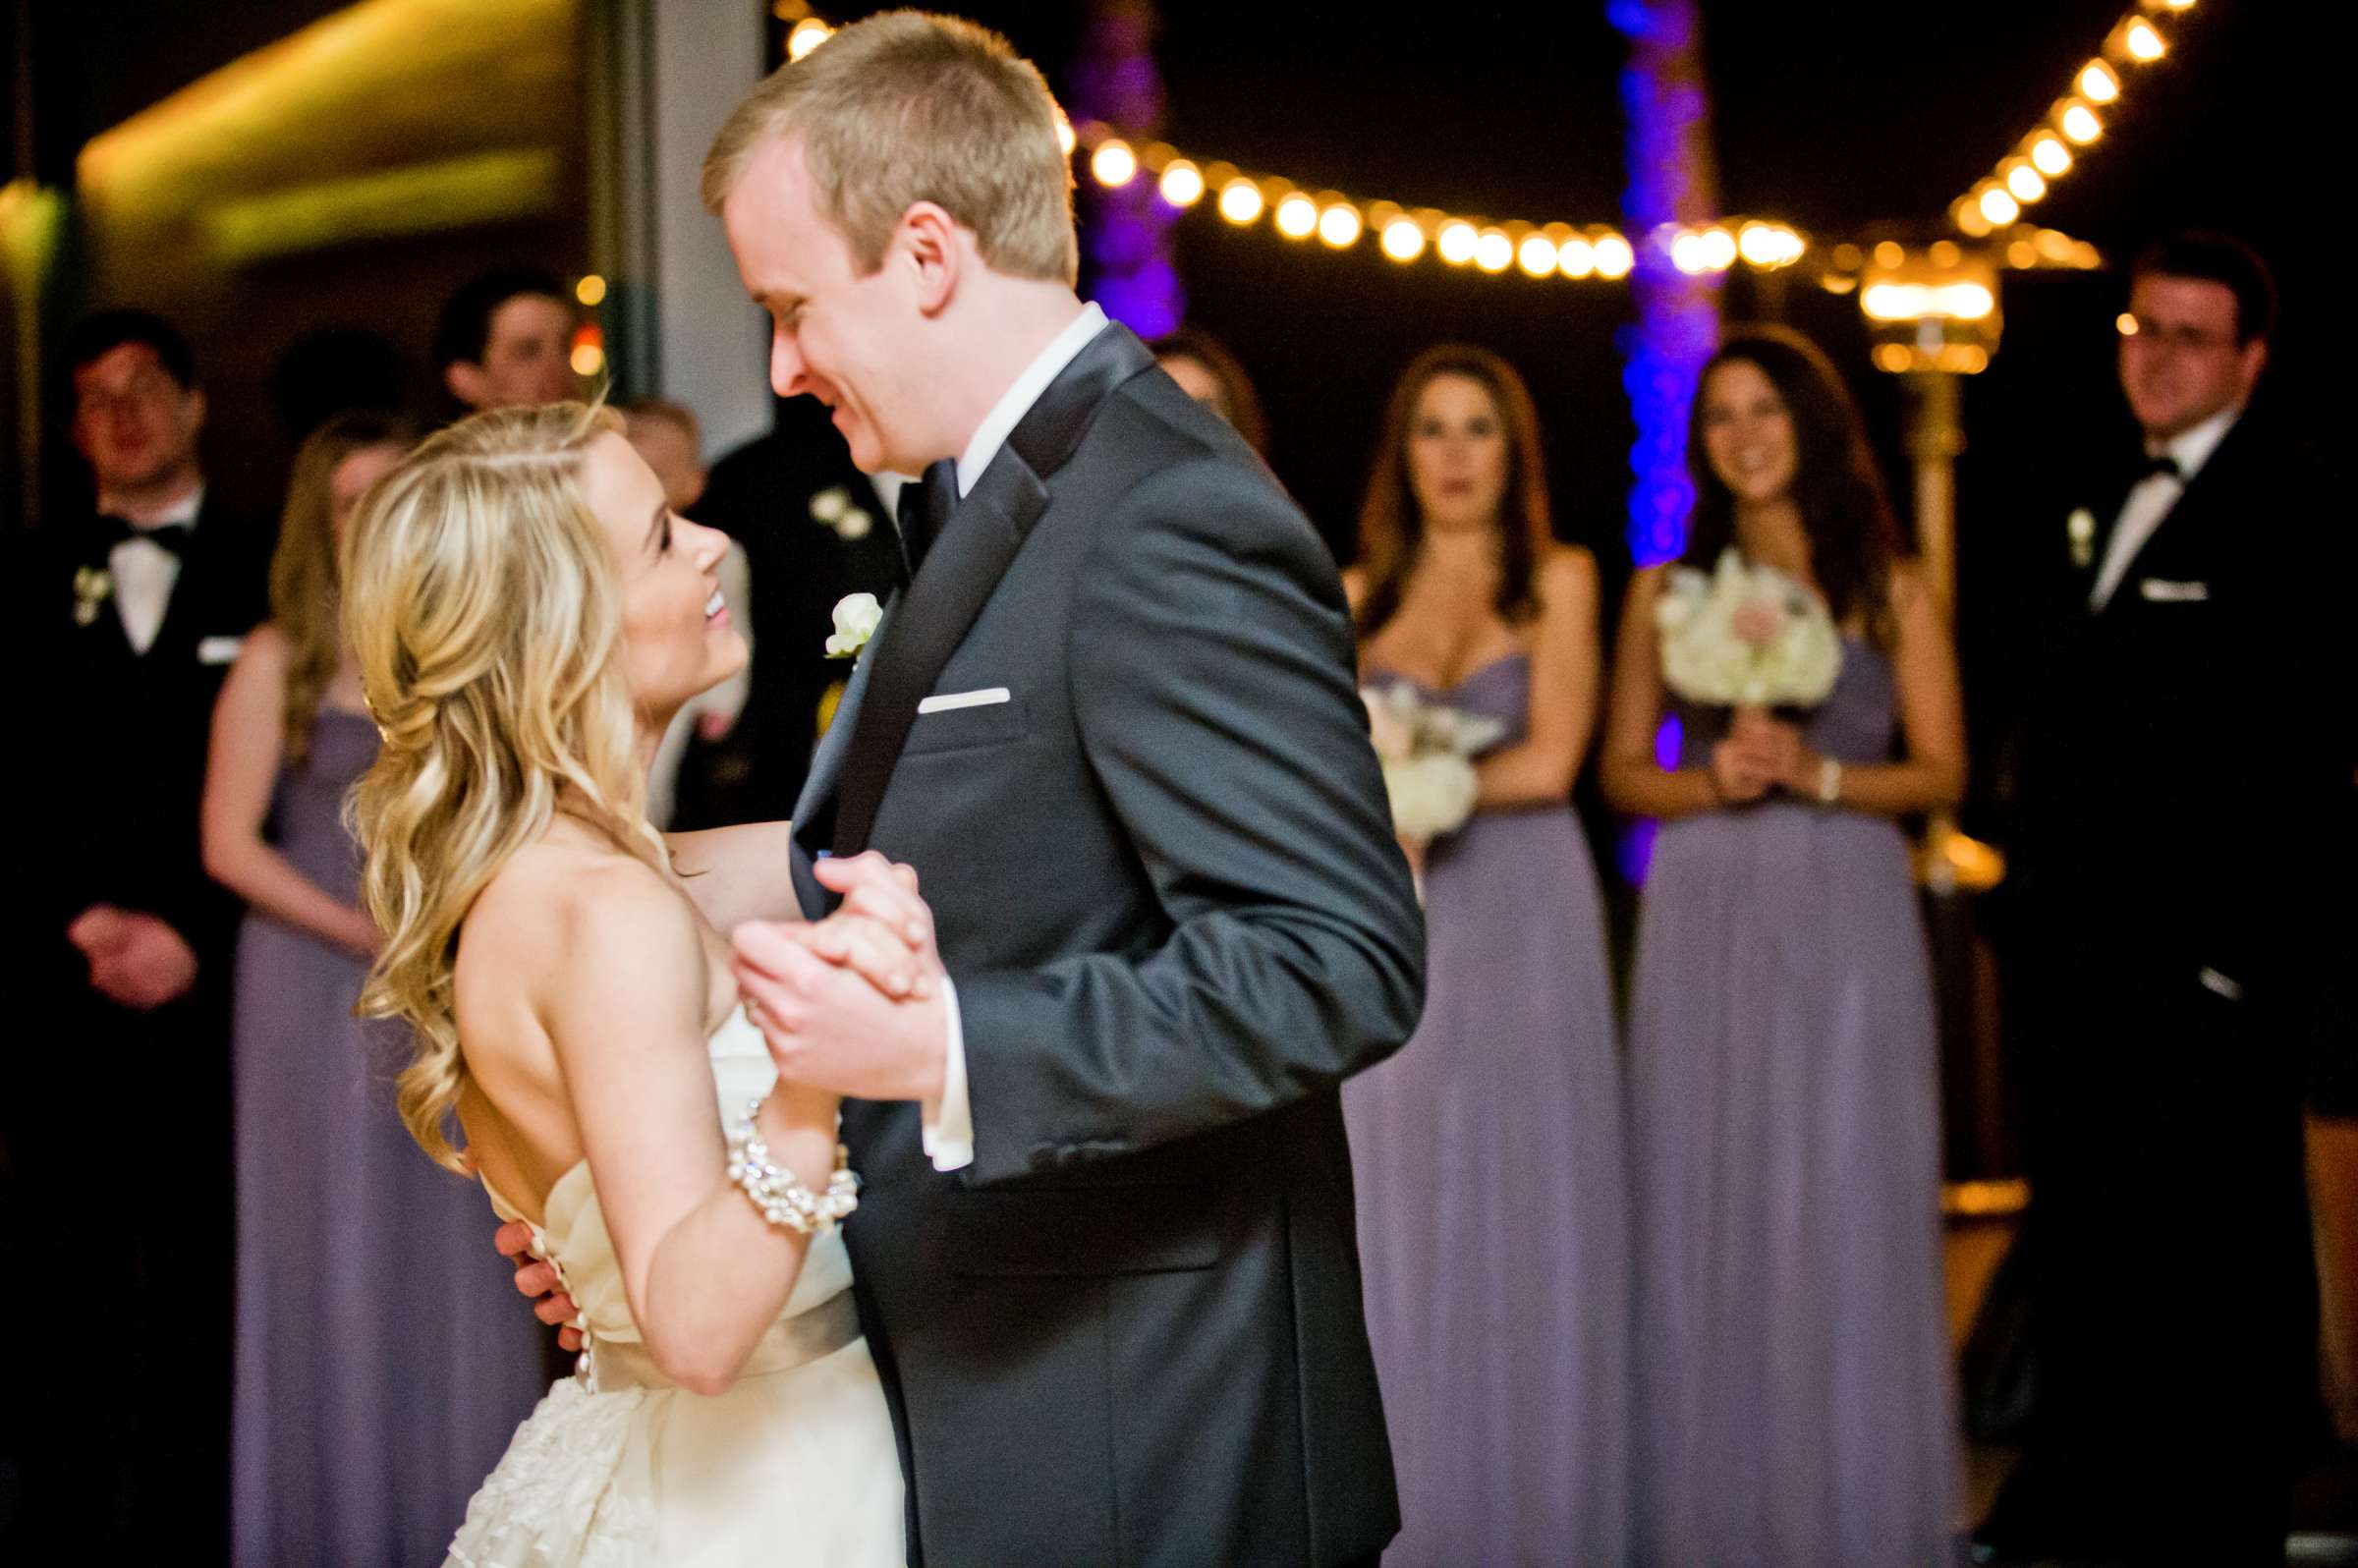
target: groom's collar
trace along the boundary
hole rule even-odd
[[[1095,303],[1090,303],[1012,382],[977,428],[957,464],[957,491],[959,500],[970,494],[997,453],[1041,394],[1107,325],[1107,316]]]

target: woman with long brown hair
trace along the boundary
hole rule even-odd
[[[1361,639],[1363,680],[1494,723],[1499,737],[1476,758],[1474,812],[1461,828],[1410,849],[1423,860],[1429,929],[1428,1001],[1417,1036],[1397,1056],[1346,1084],[1368,1310],[1399,1479],[1404,1526],[1386,1563],[1619,1562],[1623,1559],[1628,1280],[1619,1077],[1598,879],[1570,797],[1593,723],[1600,682],[1596,568],[1588,553],[1553,541],[1537,415],[1523,381],[1502,358],[1480,348],[1443,346],[1418,357],[1395,385],[1361,516],[1361,563],[1345,575]]]
[[[1945,622],[1899,539],[1857,416],[1837,371],[1811,343],[1781,329],[1755,329],[1728,339],[1702,371],[1687,449],[1697,493],[1685,564],[1709,573],[1728,549],[1818,602],[1841,641],[1830,692],[1804,713],[1703,703],[1668,691],[1656,612],[1666,588],[1661,567],[1636,576],[1622,616],[1600,777],[1614,805],[1662,822],[1644,889],[1628,1023],[1637,1254],[1636,1553],[1643,1563],[1909,1568],[1949,1560],[1953,1456],[1939,1246],[1936,1040],[1929,968],[1901,816],[1952,803],[1963,779],[1960,697]],[[1676,756],[1656,759],[1663,717],[1679,721]]]
[[[339,631],[338,542],[362,496],[406,454],[413,436],[391,417],[354,413],[331,420],[306,440],[294,462],[271,577],[272,619],[250,635],[216,706],[201,827],[207,869],[249,903],[237,956],[234,1039],[238,1216],[233,1474],[234,1559],[241,1564],[436,1561],[468,1498],[536,1396],[541,1356],[533,1323],[517,1310],[504,1271],[484,1250],[481,1205],[469,1187],[420,1160],[394,1113],[402,1032],[353,1017],[378,927],[359,905],[357,850],[341,819],[342,799],[378,752],[352,650]]]

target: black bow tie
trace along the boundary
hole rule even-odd
[[[118,544],[136,539],[149,541],[177,555],[184,552],[194,533],[193,525],[184,523],[142,529],[120,517],[100,515],[96,518],[95,536],[99,552],[103,554]]]
[[[2164,476],[2175,480],[2182,480],[2182,471],[2174,458],[2165,454],[2145,457],[2135,472],[2133,482],[2141,482],[2145,479],[2158,476]]]
[[[910,577],[914,579],[924,556],[939,536],[957,502],[956,462],[945,459],[928,466],[922,477],[904,483],[896,503],[897,520],[905,563]]]

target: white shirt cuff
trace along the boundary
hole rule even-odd
[[[961,1014],[954,984],[945,974],[942,982],[947,1026],[943,1090],[939,1101],[921,1101],[923,1149],[937,1171],[955,1171],[974,1162],[974,1139]]]

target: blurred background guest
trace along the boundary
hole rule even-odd
[[[239,1564],[437,1564],[475,1490],[541,1391],[539,1336],[496,1259],[485,1255],[479,1194],[421,1157],[398,1122],[392,1081],[406,1059],[406,1032],[353,1017],[377,930],[357,903],[357,853],[341,819],[343,797],[375,756],[378,740],[338,627],[337,541],[363,492],[403,458],[411,433],[387,415],[346,414],[323,424],[298,450],[271,573],[271,619],[250,635],[216,706],[202,813],[206,868],[250,905],[238,944],[234,1021],[238,1189],[236,1361],[232,1503],[233,1558]]]
[[[1993,1546],[2019,1555],[2114,1549],[2220,1563],[2276,1561],[2289,1518],[2295,1441],[2313,1403],[2313,1284],[2304,1210],[2300,1113],[2304,1043],[2322,978],[2350,955],[2322,948],[2315,913],[2349,897],[2334,876],[2354,751],[2345,626],[2349,548],[2340,496],[2308,453],[2248,406],[2272,351],[2275,288],[2259,256],[2225,236],[2184,233],[2135,259],[2116,367],[2142,444],[2105,454],[2052,516],[2046,614],[2015,772],[2013,1001],[2033,1199],[2027,1231],[2038,1367],[2031,1443],[1983,1533]]]
[[[1955,1451],[1942,1294],[1936,1030],[1931,978],[1907,842],[1894,818],[1953,803],[1965,770],[1960,694],[1944,617],[1902,549],[1847,389],[1816,347],[1780,329],[1733,335],[1704,367],[1687,445],[1697,497],[1684,563],[1708,572],[1725,549],[1777,569],[1821,598],[1843,637],[1840,675],[1825,703],[1797,719],[1692,703],[1665,692],[1656,618],[1663,568],[1634,578],[1621,621],[1601,779],[1615,806],[1663,821],[1643,890],[1628,1024],[1637,1263],[1636,1503],[1640,1561],[1908,1568],[1950,1560]],[[1664,713],[1678,720],[1676,757],[1656,760]]]
[[[846,594],[865,590],[885,598],[901,580],[902,565],[893,519],[901,481],[895,475],[865,476],[855,466],[825,408],[808,397],[778,403],[774,428],[715,463],[696,520],[728,532],[746,553],[751,614],[735,618],[758,651],[750,665],[745,705],[736,723],[718,741],[692,738],[680,773],[673,827],[699,828],[785,817],[799,795],[817,735],[831,711],[847,667],[823,653],[834,604]]]
[[[1553,542],[1537,413],[1515,369],[1488,350],[1446,345],[1419,356],[1395,385],[1361,516],[1361,562],[1346,575],[1369,685],[1408,682],[1424,700],[1500,722],[1505,733],[1478,761],[1476,813],[1426,855],[1429,947],[1426,1008],[1416,1036],[1395,1057],[1345,1084],[1367,1305],[1400,1487],[1403,1532],[1384,1554],[1392,1564],[1622,1561],[1625,1547],[1628,1274],[1620,1080],[1598,878],[1569,799],[1591,732],[1600,689],[1597,571],[1588,553]]]
[[[524,269],[485,273],[461,286],[446,303],[435,330],[434,347],[443,386],[463,411],[556,402],[580,396],[580,379],[572,369],[571,355],[578,316],[561,283],[553,276]]]
[[[69,1539],[89,1559],[210,1562],[225,1556],[231,1259],[229,974],[237,903],[202,870],[197,828],[209,711],[243,638],[263,615],[270,532],[210,506],[196,445],[207,412],[187,342],[170,323],[140,310],[113,310],[82,320],[62,344],[73,443],[90,470],[95,510],[51,524],[11,596],[23,604],[44,752],[37,769],[44,793],[29,883],[40,908],[29,968],[39,1048],[19,1053],[11,1146],[35,1234],[48,1257],[103,1255],[104,1279],[27,1292],[41,1350],[22,1367],[22,1396],[48,1424],[27,1455],[28,1531],[37,1542]]]
[[[649,821],[667,828],[675,815],[682,771],[694,741],[707,743],[695,754],[707,766],[717,745],[726,739],[743,711],[752,679],[750,657],[730,679],[689,700],[665,732],[650,767],[646,811]],[[694,412],[671,400],[646,399],[624,406],[627,438],[657,476],[673,513],[692,516],[705,490],[708,475],[701,454],[702,432]],[[751,626],[750,574],[743,545],[733,542],[716,569],[733,621],[741,628]],[[691,793],[709,794],[699,790],[691,780]]]
[[[1149,345],[1160,365],[1195,401],[1214,411],[1237,431],[1258,454],[1267,456],[1267,432],[1262,405],[1250,377],[1240,361],[1217,337],[1199,327],[1183,326]]]

